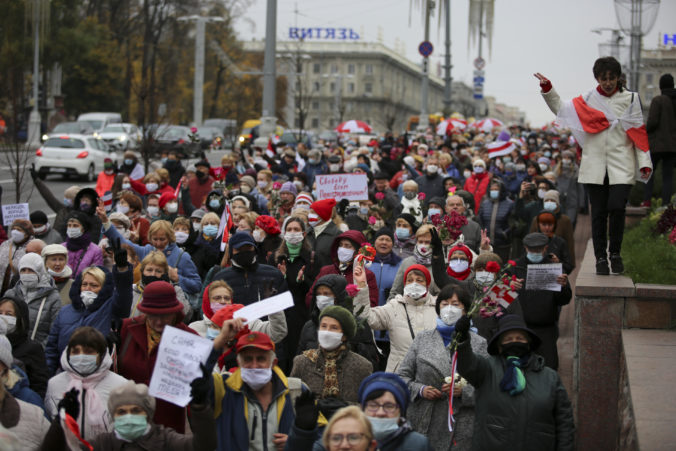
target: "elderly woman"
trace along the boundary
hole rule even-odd
[[[367,417],[357,406],[348,406],[337,411],[333,416],[326,427],[323,434],[322,441],[324,448],[329,451],[337,451],[347,449],[354,451],[376,451],[377,442],[374,437],[372,426]]]
[[[438,236],[438,233],[435,228],[432,232],[432,241],[433,253],[432,262],[433,274],[435,281],[442,286],[452,283],[462,286],[466,290],[471,292],[471,287],[474,276],[472,267],[474,255],[471,249],[460,242],[451,247],[448,252],[447,259],[445,259],[443,253],[443,245]],[[444,263],[447,260],[449,264]]]
[[[397,217],[402,214],[410,214],[418,224],[422,223],[423,215],[423,207],[421,202],[418,198],[418,184],[412,180],[408,180],[403,183],[403,197],[401,198],[400,205],[395,208],[394,212],[394,216]]]
[[[147,239],[150,222],[143,215],[143,202],[139,196],[129,191],[123,191],[118,201],[116,211],[127,216],[131,222],[129,239],[137,244],[143,245],[147,245]]]
[[[545,366],[543,358],[532,351],[539,346],[540,339],[525,324],[521,318],[515,315],[505,315],[500,319],[498,331],[488,343],[488,358],[475,354],[469,334],[470,320],[465,316],[456,322],[455,333],[460,335],[459,339],[457,369],[459,374],[475,387],[476,399],[472,449],[525,449],[540,450],[547,449],[574,450],[574,424],[572,408],[565,389],[557,372]]]
[[[119,164],[119,171],[128,175],[132,179],[136,180],[144,177],[145,171],[143,165],[139,162],[135,152],[129,150],[124,153],[124,157],[123,161]]]
[[[67,392],[73,388],[79,390],[81,400],[79,416],[77,419],[83,439],[89,440],[101,433],[113,431],[106,406],[110,393],[113,389],[126,383],[126,379],[110,370],[113,362],[107,347],[106,339],[101,332],[94,328],[86,326],[75,330],[61,356],[61,367],[65,370],[49,380],[45,404],[47,413],[52,417],[57,416],[57,405]]]
[[[52,277],[61,298],[62,305],[66,305],[70,303],[69,291],[73,281],[71,278],[72,272],[71,268],[67,265],[67,261],[68,253],[67,248],[59,244],[52,244],[44,247],[41,253],[47,273]]]
[[[416,244],[416,233],[421,222],[418,222],[413,215],[407,213],[403,213],[398,215],[394,225],[394,251],[396,255],[403,259],[404,259],[413,255]]]
[[[491,180],[486,198],[481,203],[476,216],[477,221],[482,228],[487,230],[490,239],[495,251],[504,260],[508,260],[510,253],[512,232],[511,227],[512,218],[514,215],[514,202],[507,197],[507,192],[501,180],[495,178]]]
[[[101,249],[92,240],[90,233],[92,225],[91,217],[83,212],[75,211],[69,215],[67,222],[66,241],[63,245],[68,249],[68,265],[72,271],[71,278],[76,278],[85,267],[103,265],[103,255]]]
[[[191,306],[183,291],[179,285],[170,281],[168,275],[169,267],[165,255],[158,251],[152,251],[141,262],[140,266],[141,276],[141,282],[133,285],[133,299],[129,317],[137,316],[141,314],[138,309],[138,306],[142,300],[144,290],[150,283],[161,280],[171,283],[175,290],[177,298],[183,306],[183,312],[186,317],[192,314]]]
[[[220,259],[220,248],[221,240],[219,234],[220,218],[214,212],[209,212],[202,217],[201,224],[201,231],[194,242],[194,248],[190,256],[196,267],[199,276],[202,280],[211,268],[219,263]]]
[[[20,279],[13,289],[6,291],[5,296],[21,299],[28,305],[30,319],[28,326],[31,339],[45,345],[54,319],[62,306],[61,298],[58,291],[55,287],[51,277],[47,274],[41,257],[33,252],[23,256],[19,262]]]
[[[429,274],[432,272],[432,256],[433,252],[432,241],[432,232],[435,228],[427,223],[418,228],[415,234],[415,246],[412,255],[403,259],[395,277],[388,300],[393,298],[397,295],[403,294],[404,284],[404,273],[411,265],[420,265],[426,268]],[[440,289],[431,274],[430,287],[430,294],[436,296]]]
[[[450,384],[445,379],[453,376],[451,366],[451,355],[447,347],[452,341],[456,321],[470,308],[471,302],[469,295],[465,290],[451,284],[443,287],[436,301],[436,311],[438,316],[435,329],[420,332],[414,340],[397,372],[403,378],[412,394],[412,402],[409,408],[409,418],[415,430],[428,437],[437,450],[470,449],[473,428],[474,406],[474,388],[470,385],[456,384],[451,395]],[[473,332],[469,334],[474,353],[487,357],[486,340]],[[447,430],[449,395],[454,397],[453,406],[455,422],[453,435]]]
[[[33,235],[33,228],[30,221],[22,219],[14,220],[10,228],[9,239],[0,245],[0,277],[2,277],[2,282],[0,294],[5,293],[11,286],[12,281],[19,273],[18,267],[19,261],[26,253],[25,249],[26,245],[31,239]]]
[[[305,351],[294,358],[293,365],[290,376],[299,378],[305,382],[313,393],[321,399],[330,398],[337,398],[346,402],[354,403],[358,401],[357,389],[362,380],[374,370],[372,364],[363,357],[349,350],[348,341],[356,335],[357,325],[354,317],[350,311],[342,307],[333,305],[326,308],[322,311],[319,318],[318,342],[319,348]]]

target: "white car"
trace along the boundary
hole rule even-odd
[[[136,125],[128,123],[120,123],[118,124],[108,124],[105,128],[98,132],[98,136],[102,139],[112,148],[116,150],[121,150],[136,149],[139,145],[142,139],[140,131]]]
[[[37,149],[34,161],[34,167],[40,178],[44,179],[48,174],[59,174],[65,177],[71,176],[82,177],[88,182],[95,181],[99,172],[103,170],[105,158],[110,158],[116,166],[121,157],[102,140],[92,136],[75,134],[70,134],[50,137]]]

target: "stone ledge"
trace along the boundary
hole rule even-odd
[[[628,277],[621,275],[616,275],[602,276],[596,275],[595,263],[595,259],[591,240],[589,240],[587,246],[576,281],[575,292],[575,296],[606,297],[634,297],[636,290],[632,280]]]
[[[676,286],[670,285],[652,284],[640,283],[635,284],[636,292],[636,297],[641,298],[666,299],[676,299]]]

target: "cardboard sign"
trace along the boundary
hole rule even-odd
[[[363,173],[359,174],[343,174],[317,175],[315,178],[317,186],[318,200],[323,199],[333,198],[337,201],[344,199],[355,201],[368,200],[368,179],[366,174]]]
[[[21,219],[30,220],[29,213],[29,207],[28,203],[20,203],[16,204],[2,205],[3,226],[7,227],[11,225],[15,219]]]
[[[526,290],[534,290],[561,291],[562,287],[556,280],[563,272],[561,263],[553,263],[549,264],[531,264],[527,265]]]
[[[166,326],[162,334],[155,365],[149,387],[149,395],[165,400],[181,407],[185,407],[191,400],[191,383],[195,378],[202,377],[202,372],[200,368],[200,363],[205,363],[213,347],[213,342],[198,335],[184,331],[174,327]]]
[[[233,313],[233,318],[243,318],[249,323],[255,320],[284,310],[294,305],[293,297],[289,291],[287,291],[280,294],[251,304]]]

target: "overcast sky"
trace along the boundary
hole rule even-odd
[[[591,69],[594,61],[599,55],[598,43],[609,41],[610,33],[596,34],[590,30],[597,28],[618,28],[613,0],[496,0],[494,34],[490,58],[485,43],[483,53],[486,60],[484,94],[495,96],[499,102],[517,106],[524,111],[533,126],[540,126],[554,118],[539,94],[538,84],[532,73],[539,71],[549,77],[563,98],[573,97],[595,86]],[[410,0],[278,0],[277,40],[288,40],[288,27],[344,27],[354,29],[364,41],[378,42],[380,36],[387,47],[394,48],[396,38],[406,42],[405,57],[417,63],[421,60],[416,50],[425,35],[420,8],[409,14]],[[451,0],[451,14],[453,79],[472,85],[472,60],[479,54],[476,47],[469,50],[467,44],[468,0]],[[662,0],[655,25],[644,39],[643,49],[655,48],[662,33],[676,34],[676,0]],[[264,38],[265,32],[266,0],[255,0],[245,15],[256,25],[241,21],[235,25],[241,39]],[[431,40],[435,47],[430,70],[436,71],[437,65],[443,61],[444,24],[439,28],[435,16],[431,30]],[[293,13],[297,5],[299,13]],[[413,1],[417,4],[425,0]]]

